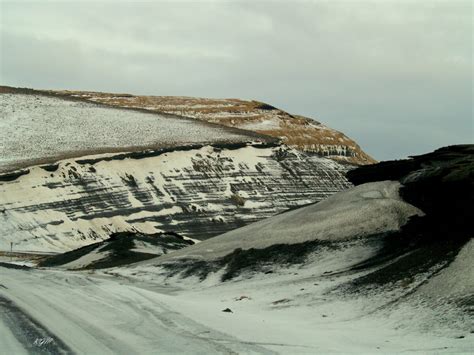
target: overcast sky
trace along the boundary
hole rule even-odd
[[[0,82],[5,85],[50,89],[73,89],[159,95],[177,95],[211,97],[232,97],[264,101],[290,112],[315,118],[355,139],[367,152],[379,160],[397,158],[427,152],[443,145],[473,142],[472,82],[473,78],[472,33],[473,10],[471,1],[293,1],[144,1],[140,2],[96,1],[29,2],[1,0]]]

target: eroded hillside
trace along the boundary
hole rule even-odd
[[[348,166],[282,146],[267,144],[233,144],[174,148],[138,153],[132,153],[64,160],[56,164],[32,167],[21,176],[0,176],[0,250],[7,250],[13,241],[16,250],[62,251],[77,247],[108,238],[111,233],[119,231],[139,231],[149,233],[164,231],[174,231],[191,238],[205,239],[292,208],[321,200],[334,193],[350,186],[345,176]]]

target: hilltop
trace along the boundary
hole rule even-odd
[[[65,91],[47,91],[50,93],[67,97],[73,97],[117,107],[135,108],[193,118],[197,120],[250,131],[280,139],[284,144],[301,151],[312,153],[341,162],[357,165],[374,164],[375,160],[362,150],[358,144],[343,133],[329,127],[313,119],[298,115],[294,115],[268,104],[253,100],[231,99],[220,99],[174,96],[146,96],[97,92],[63,90]]]

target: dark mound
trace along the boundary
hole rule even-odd
[[[167,232],[151,234],[146,234],[134,232],[121,232],[113,233],[107,240],[92,244],[61,254],[50,257],[41,261],[37,266],[44,267],[51,267],[65,265],[91,253],[104,253],[104,257],[96,261],[79,268],[82,269],[98,269],[119,266],[129,264],[148,259],[194,244],[191,240],[185,239],[177,233],[171,232]],[[149,251],[145,252],[133,250],[137,245],[137,243],[147,245]]]
[[[386,283],[411,278],[418,274],[429,271],[437,265],[443,268],[448,266],[462,248],[473,236],[474,209],[472,208],[474,200],[474,145],[461,145],[441,148],[431,153],[404,160],[383,162],[375,165],[361,167],[351,171],[347,175],[348,179],[356,185],[379,180],[397,180],[403,185],[400,190],[401,198],[422,210],[426,216],[415,216],[399,231],[385,238],[384,245],[378,255],[358,267],[362,268],[385,263],[381,268],[357,280],[355,284]]]
[[[5,262],[0,262],[0,267],[2,267],[11,269],[24,270],[29,270],[32,268],[30,267],[25,265],[21,265]]]
[[[290,266],[304,263],[309,255],[318,252],[334,249],[340,247],[335,243],[315,240],[301,243],[289,244],[277,244],[261,249],[252,248],[244,250],[240,248],[234,250],[233,252],[215,260],[209,260],[183,259],[178,262],[163,263],[161,266],[169,272],[169,276],[173,276],[179,274],[183,277],[197,276],[202,280],[206,279],[208,275],[219,270],[224,269],[224,273],[220,278],[222,282],[233,279],[244,273],[255,273],[259,272],[272,273],[272,269],[273,265],[284,266]]]

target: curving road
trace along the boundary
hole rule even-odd
[[[96,279],[79,273],[34,270],[28,271],[0,268],[0,343],[2,347],[0,353],[10,354],[25,353],[65,354],[76,353],[101,354],[192,353],[222,353],[226,354],[243,353],[272,353],[269,349],[240,341],[233,337],[202,325],[169,308],[158,298],[163,297],[163,289],[155,290],[146,289],[105,278]]]

